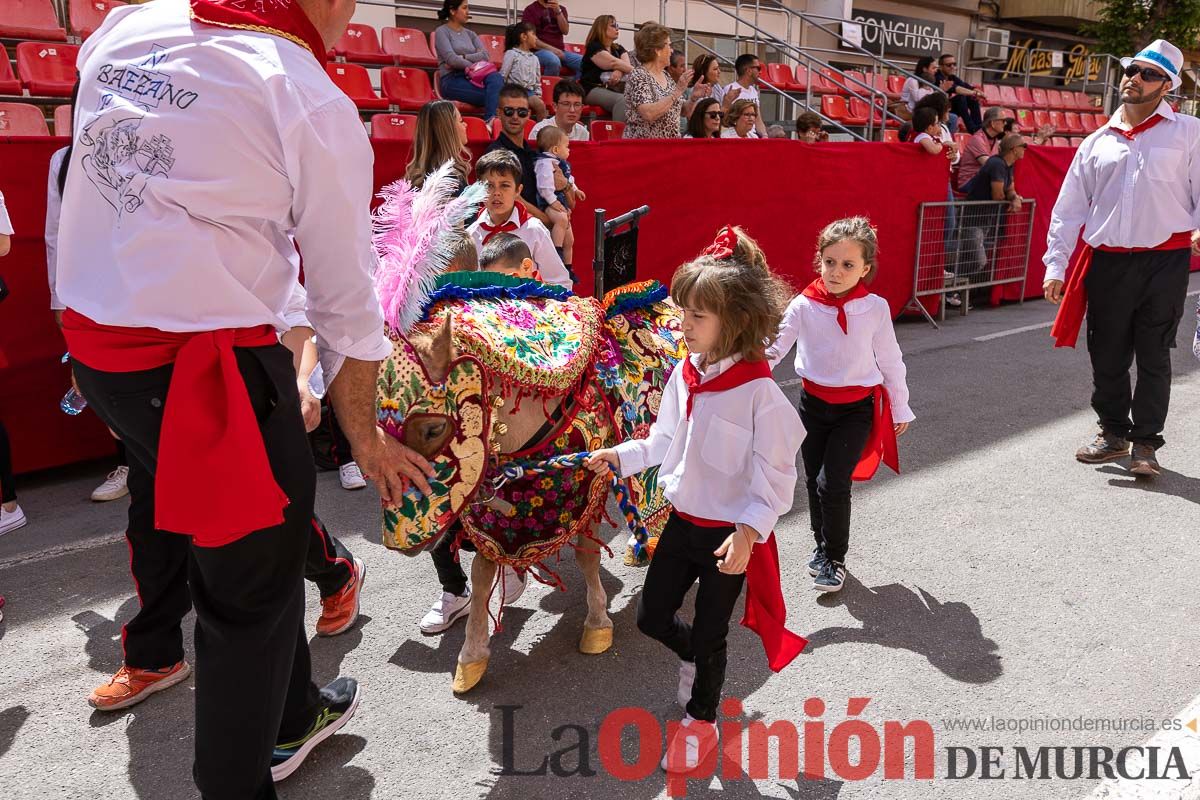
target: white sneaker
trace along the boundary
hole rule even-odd
[[[503,606],[511,605],[519,599],[527,587],[527,576],[508,566],[501,566],[503,584],[502,588]]]
[[[660,765],[663,770],[669,772],[684,772],[693,770],[700,764],[717,748],[719,741],[719,731],[714,723],[697,720],[686,714],[675,736],[668,744]]]
[[[113,470],[107,477],[105,481],[91,493],[91,500],[98,502],[105,502],[118,499],[129,494],[127,482],[130,467],[122,465]]]
[[[696,666],[695,662],[688,662],[680,660],[679,679],[677,698],[680,706],[686,711],[687,705],[691,698],[694,681],[696,674]]]
[[[420,630],[425,634],[437,634],[446,631],[460,618],[468,614],[470,603],[470,592],[469,587],[462,596],[455,595],[449,592],[443,592],[440,597],[433,605],[430,610],[419,623]]]
[[[365,488],[367,484],[360,470],[355,462],[349,462],[339,467],[339,476],[342,487],[347,490],[356,490]]]
[[[18,504],[13,511],[6,511],[0,506],[0,535],[7,533],[22,527],[27,524],[27,518]]]

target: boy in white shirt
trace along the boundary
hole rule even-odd
[[[521,165],[516,156],[505,150],[494,150],[481,157],[476,165],[476,178],[487,186],[487,193],[484,208],[478,220],[467,229],[478,250],[482,251],[488,240],[498,233],[511,233],[526,243],[544,282],[571,289],[574,283],[555,248],[548,229],[538,220],[530,216],[516,201],[521,192],[523,180]]]

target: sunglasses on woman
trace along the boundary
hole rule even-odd
[[[722,115],[720,112],[705,112],[705,116],[709,119],[714,119],[719,120]]]
[[[1140,76],[1144,82],[1162,82],[1168,80],[1168,77],[1162,73],[1149,67],[1141,67],[1131,64],[1123,70],[1126,77]]]

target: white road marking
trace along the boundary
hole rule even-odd
[[[1178,748],[1183,758],[1185,770],[1191,777],[1190,781],[1176,778],[1127,780],[1117,778],[1103,780],[1088,797],[1106,800],[1197,800],[1200,796],[1200,710],[1200,696],[1196,696],[1188,706],[1173,718],[1183,723],[1179,730],[1160,731],[1146,741],[1143,747],[1159,747],[1156,760],[1160,771],[1166,766],[1171,748]],[[1145,759],[1131,754],[1126,773],[1137,774],[1145,763]],[[1189,723],[1197,729],[1188,728]]]

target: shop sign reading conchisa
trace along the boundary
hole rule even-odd
[[[1090,82],[1100,79],[1103,58],[1093,57],[1087,45],[1080,43],[1072,44],[1060,41],[1048,41],[1029,37],[1022,40],[1018,39],[1009,46],[1007,62],[1001,80],[1023,78],[1027,71],[1031,76],[1055,79],[1067,83],[1085,80]]]

